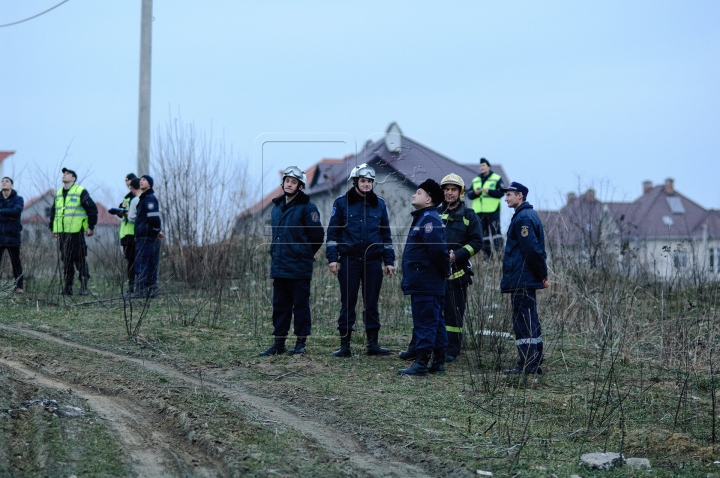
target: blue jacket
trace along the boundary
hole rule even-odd
[[[21,248],[21,233],[22,229],[21,220],[21,216],[24,206],[24,201],[22,197],[18,195],[14,188],[7,199],[0,192],[0,247],[8,247]]]
[[[318,209],[304,192],[300,191],[292,201],[286,204],[284,195],[273,199],[274,206],[271,213],[272,241],[270,249],[271,261],[271,278],[303,279],[311,280],[315,254],[322,245],[324,238],[324,231],[320,221],[320,215]]]
[[[135,223],[135,234],[136,240],[142,239],[151,240],[155,240],[162,227],[158,201],[152,188],[150,188],[142,193],[139,198]]]
[[[538,215],[534,210],[531,204],[524,202],[516,210],[513,216],[508,230],[503,265],[503,276],[501,282],[501,292],[506,293],[521,289],[543,289],[542,281],[548,274],[546,263],[545,241],[543,227]]]
[[[450,262],[445,240],[445,228],[435,206],[431,206],[411,212],[413,219],[403,253],[402,262],[403,277],[401,284],[404,295],[428,295],[445,296],[445,281],[450,272]]]
[[[331,217],[328,225],[326,255],[329,263],[338,262],[340,256],[349,256],[370,259],[383,258],[384,265],[394,265],[395,257],[386,205],[384,200],[371,191],[363,197],[353,187],[344,195],[338,197],[334,202]]]

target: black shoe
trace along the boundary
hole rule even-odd
[[[391,354],[390,350],[386,348],[379,346],[378,341],[379,329],[370,329],[366,331],[367,338],[366,349],[366,355],[371,356],[383,356]]]
[[[58,295],[67,296],[73,296],[73,290],[72,286],[68,287],[63,288],[63,290],[58,293]]]
[[[530,375],[542,375],[543,373],[542,368],[539,366],[532,370],[530,369],[525,369],[518,365],[513,369],[505,370],[503,373],[506,375],[517,375],[521,374]]]
[[[350,345],[351,343],[352,330],[340,330],[340,348],[334,352],[333,352],[332,356],[343,358],[352,356],[351,349]]]
[[[451,355],[446,355],[445,359],[445,363],[449,363],[454,362],[457,358],[457,356]]]
[[[428,375],[428,368],[427,366],[430,353],[431,352],[424,350],[417,352],[417,357],[413,364],[407,368],[398,370],[398,374],[403,375],[426,376]]]
[[[410,343],[408,346],[407,350],[403,351],[399,353],[399,357],[404,360],[415,360],[417,356],[416,346],[417,342],[417,337],[413,331]]]
[[[90,295],[89,294],[88,286],[87,282],[87,279],[81,279],[81,288],[79,294],[79,295],[84,296]]]
[[[299,337],[296,339],[296,343],[293,349],[288,350],[288,354],[291,355],[296,355],[305,354],[306,350],[306,343],[307,337]]]
[[[445,349],[437,349],[433,351],[432,361],[428,369],[428,373],[434,374],[432,373],[445,374],[445,361],[446,363]]]
[[[258,355],[262,356],[266,356],[279,355],[285,353],[286,349],[285,345],[286,339],[285,337],[276,337],[272,346]]]

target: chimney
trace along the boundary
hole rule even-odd
[[[591,188],[592,189],[588,189],[585,194],[585,199],[590,202],[596,201],[595,200],[595,190]]]
[[[567,204],[570,204],[574,202],[577,197],[575,193],[574,192],[571,192],[567,193]]]
[[[647,180],[642,183],[643,193],[644,194],[648,193],[652,188],[652,181],[648,180]]]
[[[672,178],[668,178],[665,180],[664,187],[667,194],[673,194],[674,192],[674,181]]]

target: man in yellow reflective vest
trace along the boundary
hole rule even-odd
[[[482,227],[483,239],[483,251],[487,260],[492,256],[493,250],[499,257],[503,251],[503,238],[500,227],[500,211],[503,194],[501,190],[503,186],[503,180],[501,176],[491,170],[491,165],[487,159],[481,157],[479,168],[480,174],[473,179],[471,189],[468,193],[468,198],[472,200],[472,208],[478,216]]]
[[[61,295],[73,296],[73,290],[74,270],[78,270],[81,286],[80,295],[88,295],[88,285],[89,273],[86,259],[87,249],[84,236],[91,237],[98,218],[97,207],[84,187],[75,184],[78,175],[72,170],[63,167],[62,172],[63,187],[56,192],[53,208],[51,208],[50,227],[54,237],[59,239],[58,244],[58,250],[64,266],[64,284]]]

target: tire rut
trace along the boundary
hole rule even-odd
[[[187,451],[187,447],[180,443],[169,434],[163,432],[152,424],[152,418],[148,412],[125,399],[100,395],[83,387],[51,378],[37,371],[30,369],[18,362],[0,358],[0,364],[14,371],[36,385],[63,390],[71,389],[74,394],[86,400],[89,406],[102,418],[106,421],[119,440],[120,446],[131,459],[130,467],[135,476],[156,476],[161,477],[190,476],[209,477],[222,476],[222,474],[208,466],[213,461],[206,457],[195,455]],[[206,464],[194,467],[193,462]]]
[[[172,367],[153,360],[137,358],[72,342],[49,334],[33,330],[0,324],[0,329],[37,338],[114,359],[132,363],[144,368],[199,387],[209,387],[238,404],[252,408],[264,416],[269,417],[314,439],[327,451],[350,462],[352,466],[369,476],[408,478],[429,476],[421,468],[411,464],[379,458],[369,453],[352,435],[305,416],[300,416],[289,411],[278,402],[247,392],[235,384],[222,383],[204,375],[202,380]]]

